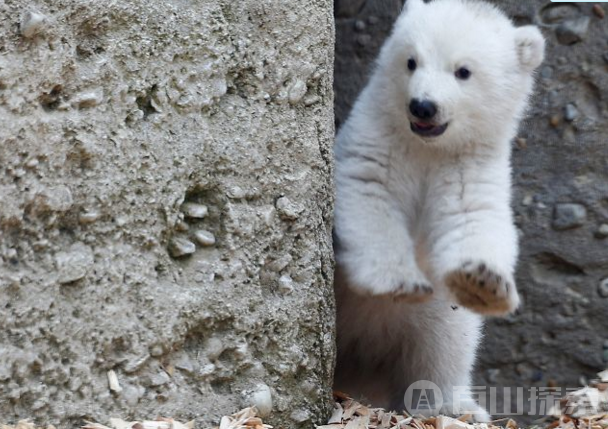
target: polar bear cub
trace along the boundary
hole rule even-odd
[[[502,11],[487,3],[473,0],[408,0],[381,51],[374,72],[337,137],[335,148],[337,197],[335,210],[336,290],[338,310],[338,362],[335,387],[362,396],[379,405],[402,409],[404,392],[409,384],[424,379],[439,385],[443,396],[442,408],[428,411],[455,414],[472,412],[477,420],[488,420],[489,414],[475,402],[470,391],[470,375],[480,337],[481,315],[504,315],[516,309],[520,302],[513,277],[517,255],[517,235],[510,206],[510,146],[525,110],[534,84],[534,71],[544,59],[544,38],[534,26],[515,27]]]

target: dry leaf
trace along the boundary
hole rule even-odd
[[[362,417],[356,417],[356,418],[348,422],[344,429],[366,429],[367,424],[363,422],[364,418]]]
[[[86,421],[85,424],[86,422],[85,426],[82,426],[81,429],[112,429],[107,426],[97,423],[91,422]]]
[[[360,405],[358,402],[352,400],[348,403],[344,403],[343,405],[345,406],[343,415],[343,419],[345,420],[349,420],[353,416]]]

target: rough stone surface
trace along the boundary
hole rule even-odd
[[[604,56],[607,49],[608,25],[592,13],[593,3],[550,3],[546,1],[494,0],[521,25],[533,23],[540,24],[548,42],[547,59],[539,74],[537,90],[528,117],[524,122],[514,148],[514,192],[513,205],[521,235],[521,254],[517,276],[524,303],[517,315],[504,319],[488,320],[484,345],[479,355],[476,383],[481,386],[499,386],[497,408],[503,407],[501,386],[547,386],[578,387],[581,377],[591,378],[608,363],[608,350],[605,346],[608,339],[608,299],[601,295],[606,290],[602,283],[608,275],[608,249],[606,241],[595,237],[600,225],[608,223],[608,160],[606,156],[608,136],[607,71]],[[375,57],[402,5],[400,0],[341,0],[336,3],[337,47],[335,77],[336,107],[336,125],[343,122],[366,80]],[[552,229],[554,206],[572,200],[587,207],[587,216],[581,227],[562,231]],[[567,20],[585,21],[589,17],[588,28],[579,27],[576,45],[558,44],[556,29]],[[572,122],[564,121],[565,107],[570,103],[575,104],[579,114]],[[357,42],[363,34],[367,44]]]
[[[0,414],[3,424],[26,418],[63,427],[79,427],[84,418],[106,422],[109,416],[152,418],[159,415],[198,420],[198,427],[216,425],[221,415],[234,412],[254,399],[273,409],[266,422],[286,429],[325,421],[329,410],[334,347],[331,240],[333,108],[333,26],[331,2],[314,0],[274,2],[253,0],[158,1],[6,0],[0,3],[0,366]],[[182,245],[172,259],[168,244],[179,239]],[[282,198],[291,203],[278,210],[274,203]],[[286,278],[291,280],[291,294],[284,293]],[[259,385],[267,386],[260,400]]]

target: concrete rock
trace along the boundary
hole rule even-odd
[[[83,415],[104,423],[111,416],[170,416],[183,421],[197,419],[197,427],[216,427],[220,416],[237,412],[243,401],[242,393],[265,383],[280,403],[265,420],[276,427],[299,428],[290,416],[297,409],[311,416],[307,424],[325,422],[330,410],[334,347],[331,232],[333,112],[332,76],[334,43],[331,3],[311,0],[274,2],[217,0],[200,2],[149,0],[97,2],[85,0],[4,0],[0,6],[0,166],[0,331],[0,415],[5,423],[31,418],[41,425],[80,427]],[[280,196],[295,202],[305,215],[286,222],[273,212]],[[278,277],[286,275],[298,280],[288,299],[277,290]],[[320,364],[304,368],[293,364],[290,350],[295,343],[308,361]],[[267,283],[262,276],[265,263],[280,260],[282,269]],[[302,379],[309,379],[320,388],[320,395],[301,388]],[[209,338],[221,338],[221,351],[206,349]],[[108,386],[109,370],[122,389]]]

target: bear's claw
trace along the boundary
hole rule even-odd
[[[452,271],[446,275],[445,280],[446,285],[454,294],[459,304],[481,314],[500,315],[510,313],[519,306],[519,297],[512,280],[507,280],[511,277],[503,274],[484,262],[467,261],[458,269]]]

